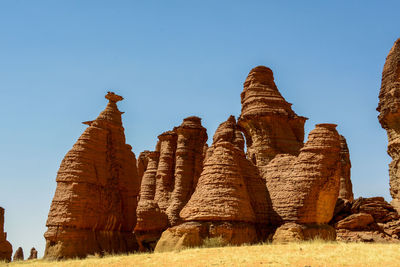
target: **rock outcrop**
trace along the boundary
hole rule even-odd
[[[381,197],[361,198],[361,197],[353,201],[338,199],[335,210],[335,214],[330,224],[336,228],[337,236],[337,241],[356,242],[399,242],[400,234],[400,217],[394,208]]]
[[[57,188],[51,206],[47,222],[45,258],[60,259],[66,258],[81,257],[96,253],[120,253],[133,251],[137,249],[137,243],[132,232],[136,222],[136,210],[139,187],[135,156],[129,145],[125,143],[124,129],[122,125],[121,114],[117,107],[116,103],[124,98],[109,92],[106,96],[109,102],[107,106],[94,121],[84,122],[88,127],[64,158],[57,175]]]
[[[393,199],[392,205],[400,212],[400,170],[399,166],[400,162],[400,38],[394,44],[387,57],[383,70],[381,87],[379,95],[379,103],[377,109],[380,113],[378,117],[381,126],[387,131],[388,139],[388,153],[391,157],[392,161],[389,166],[390,186],[390,192]]]
[[[304,135],[304,124],[307,118],[299,116],[292,110],[291,105],[282,97],[275,84],[272,70],[263,66],[259,66],[251,70],[244,84],[244,89],[241,95],[242,111],[237,123],[243,131],[246,138],[247,150],[247,155],[250,160],[260,168],[265,166],[278,154],[285,154],[298,155],[300,149],[303,145]]]
[[[141,250],[152,250],[164,230],[181,222],[179,213],[183,207],[188,201],[193,193],[195,188],[203,166],[204,154],[204,149],[207,139],[206,129],[201,124],[201,119],[193,116],[184,119],[181,125],[170,131],[165,132],[158,136],[158,140],[155,152],[146,152],[146,160],[142,160],[143,166],[146,165],[142,183],[139,203],[137,213],[138,222],[135,228],[135,234],[139,243]]]
[[[38,257],[38,252],[33,246],[30,251],[30,256],[29,254],[28,260],[30,260],[37,259]]]
[[[11,261],[12,251],[12,246],[7,240],[7,234],[8,233],[4,232],[4,215],[5,211],[4,208],[0,207],[0,261]]]
[[[309,133],[308,140],[297,157],[292,155],[284,154],[277,155],[263,170],[262,174],[266,181],[268,190],[271,198],[273,210],[277,214],[271,214],[271,220],[277,225],[284,223],[295,223],[304,225],[327,224],[332,218],[337,198],[339,193],[340,179],[340,139],[334,124],[317,124],[315,129]],[[288,228],[285,225],[283,229]]]
[[[258,240],[256,223],[267,225],[268,221],[267,215],[268,209],[268,196],[263,179],[259,175],[256,167],[246,159],[244,152],[244,139],[237,127],[235,119],[232,115],[228,120],[219,126],[214,136],[212,145],[208,150],[204,166],[195,191],[189,201],[181,211],[180,216],[184,222],[179,225],[165,231],[157,244],[156,251],[163,251],[201,245],[205,239],[220,237],[227,244],[236,244],[251,243]]]
[[[19,247],[15,252],[13,257],[13,261],[22,261],[24,260],[24,256],[22,247]]]
[[[341,198],[349,201],[353,201],[354,199],[352,188],[351,175],[351,165],[349,151],[346,140],[344,136],[340,135],[340,143],[341,149],[340,153],[341,161],[341,170],[340,185],[339,198]]]

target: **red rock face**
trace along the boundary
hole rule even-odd
[[[135,233],[139,243],[141,250],[154,250],[155,244],[160,237],[162,232],[170,226],[174,225],[180,222],[179,212],[187,202],[194,191],[202,169],[207,137],[206,129],[201,124],[201,119],[197,117],[189,117],[184,119],[181,125],[158,136],[159,141],[157,143],[155,152],[149,152],[146,154],[147,166],[143,176],[139,203],[137,212],[138,222],[135,228]]]
[[[381,126],[387,131],[388,139],[388,153],[391,157],[392,161],[389,166],[390,186],[390,191],[396,205],[396,207],[400,207],[398,204],[400,201],[400,170],[399,166],[400,160],[400,108],[400,38],[394,44],[386,59],[382,74],[382,81],[379,96],[379,104],[377,109],[380,113],[378,117]]]
[[[303,145],[304,135],[304,124],[307,118],[298,116],[291,108],[291,104],[286,101],[279,92],[274,82],[274,78],[271,69],[263,66],[259,66],[251,70],[244,84],[244,89],[241,95],[242,111],[238,123],[246,137],[247,150],[248,158],[259,167],[265,166],[278,154],[286,153],[296,156]]]
[[[115,104],[123,98],[112,93],[108,93],[106,97],[109,101],[107,106],[94,121],[84,122],[89,126],[84,132],[62,161],[57,177],[57,186],[47,221],[48,230],[45,234],[46,242],[45,258],[60,258],[84,257],[89,254],[108,252],[112,253],[134,251],[137,245],[132,232],[136,222],[136,210],[139,187],[137,175],[136,160],[130,146],[125,143],[124,130],[122,126],[121,113]]]
[[[38,255],[38,252],[33,246],[30,251],[30,257],[29,255],[28,260],[36,259],[38,258],[37,253]]]
[[[336,205],[335,211],[335,215],[330,223],[332,225],[337,229],[337,241],[356,242],[399,242],[400,236],[400,217],[394,208],[381,197],[373,197],[371,198],[359,198],[353,201],[350,201],[339,199]]]
[[[244,139],[237,127],[235,119],[232,115],[228,120],[220,125],[215,133],[212,146],[208,148],[203,170],[198,181],[196,189],[189,201],[181,211],[180,216],[185,222],[165,231],[157,245],[156,251],[163,251],[180,248],[201,245],[206,238],[220,237],[227,244],[236,244],[251,243],[258,240],[257,231],[257,224],[268,225],[267,214],[269,208],[268,203],[268,194],[263,180],[260,176],[257,169],[244,155]]]
[[[13,257],[13,261],[18,261],[22,260],[23,262],[24,258],[23,250],[20,246],[15,252],[14,256]]]
[[[4,215],[5,211],[1,206],[0,208],[0,261],[5,261],[10,262],[11,260],[12,252],[12,248],[11,244],[7,241],[7,233],[4,232]]]
[[[268,190],[272,201],[273,209],[277,216],[272,218],[275,224],[279,224],[283,222],[294,222],[302,224],[321,224],[328,223],[332,218],[335,205],[339,193],[340,173],[340,140],[334,124],[318,124],[314,130],[310,132],[308,140],[297,157],[292,155],[284,154],[276,156],[263,170],[262,175],[266,178]]]
[[[344,136],[340,135],[340,143],[341,149],[340,153],[341,161],[341,170],[340,185],[339,198],[341,198],[349,201],[353,201],[354,198],[352,188],[351,175],[350,168],[351,170],[351,165],[349,151],[346,140]]]

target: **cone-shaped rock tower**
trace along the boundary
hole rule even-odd
[[[121,119],[121,113],[118,109],[116,103],[124,98],[110,92],[106,96],[109,102],[106,107],[94,121],[84,122],[88,127],[64,158],[57,175],[57,188],[51,205],[47,223],[48,230],[45,234],[46,242],[45,257],[57,259],[79,257],[84,257],[89,254],[100,253],[117,253],[133,251],[138,247],[132,232],[136,222],[136,210],[139,185],[137,174],[135,154],[131,151],[131,146],[125,143],[125,137]]]

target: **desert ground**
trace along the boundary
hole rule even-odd
[[[38,260],[14,262],[8,264],[3,262],[0,266],[24,266],[28,267],[73,266],[85,267],[94,266],[98,267],[103,266],[110,266],[114,267],[125,266],[172,266],[176,267],[181,266],[314,266],[399,266],[400,258],[400,245],[387,243],[353,243],[329,242],[317,240],[308,242],[281,244],[271,244],[267,243],[249,246],[229,247],[194,248],[174,252],[156,253],[141,253],[126,255],[91,256],[85,259],[78,259],[54,262],[55,261]]]

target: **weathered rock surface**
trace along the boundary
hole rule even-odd
[[[148,160],[147,155],[151,152],[147,150],[146,150],[142,152],[141,152],[138,158],[137,163],[137,168],[139,184],[141,184],[143,176],[147,168],[148,162]]]
[[[381,197],[374,197],[370,198],[359,198],[353,201],[343,200],[339,198],[335,209],[335,215],[329,224],[334,225],[337,230],[337,240],[351,242],[359,241],[362,242],[398,242],[400,235],[400,217],[394,208]]]
[[[339,193],[340,173],[340,141],[338,133],[335,129],[336,125],[330,124],[318,124],[315,129],[310,132],[308,140],[297,157],[292,155],[284,154],[277,155],[263,170],[262,175],[266,180],[268,189],[272,202],[273,209],[276,214],[271,214],[271,217],[276,225],[286,222],[294,222],[300,224],[326,224],[331,220]]]
[[[341,161],[341,170],[340,185],[339,198],[348,200],[349,201],[353,201],[354,197],[352,189],[351,174],[351,165],[349,151],[346,140],[344,136],[340,135],[340,143],[341,149],[340,153]]]
[[[135,228],[135,234],[138,240],[141,250],[150,250],[154,249],[156,242],[160,237],[162,232],[168,228],[181,222],[179,213],[194,191],[203,166],[207,136],[206,130],[201,124],[201,119],[193,116],[184,119],[181,125],[170,131],[165,132],[158,136],[158,140],[155,152],[146,152],[146,160],[142,160],[144,166],[146,165],[142,183],[139,203],[137,211],[138,222]]]
[[[30,251],[30,257],[29,255],[28,260],[37,259],[38,257],[38,252],[33,246]]]
[[[224,243],[239,244],[254,242],[258,240],[257,231],[262,235],[262,231],[255,225],[268,225],[267,213],[269,208],[268,201],[268,194],[263,180],[260,176],[257,169],[244,155],[244,140],[236,124],[235,118],[231,116],[228,120],[220,125],[215,133],[212,146],[208,148],[205,163],[195,191],[186,205],[180,212],[180,216],[185,222],[164,232],[156,248],[160,252],[168,249],[168,244],[177,243],[172,248],[187,246],[199,246],[206,238],[221,237]]]
[[[0,261],[11,261],[12,251],[12,246],[7,240],[7,234],[8,233],[4,232],[4,215],[5,211],[4,208],[0,207]]]
[[[297,241],[312,240],[317,238],[325,240],[334,241],[336,238],[336,232],[333,227],[326,224],[299,224],[291,222],[284,224],[277,228],[274,234],[273,239],[273,243],[280,243]]]
[[[272,70],[263,66],[259,66],[251,70],[244,84],[244,89],[241,95],[242,110],[238,122],[246,138],[247,150],[247,154],[249,159],[260,168],[267,165],[277,154],[285,154],[298,155],[300,149],[303,145],[304,135],[304,124],[307,118],[299,116],[291,109],[291,104],[284,99],[278,90],[275,84]]]
[[[13,257],[13,261],[20,261],[22,260],[23,262],[24,258],[23,250],[20,246],[15,252]]]
[[[125,143],[124,128],[122,127],[121,114],[116,104],[122,97],[109,92],[106,96],[109,102],[107,106],[94,121],[84,122],[89,126],[80,137],[71,150],[64,157],[57,175],[57,186],[47,221],[48,230],[45,234],[46,242],[45,258],[53,258],[57,259],[77,257],[84,257],[89,254],[100,253],[119,253],[137,250],[137,244],[132,232],[136,222],[136,210],[139,188],[135,156],[129,145]]]
[[[400,207],[398,204],[400,199],[400,170],[399,166],[400,160],[400,38],[394,44],[386,59],[382,74],[382,81],[379,96],[379,103],[377,109],[380,113],[378,117],[381,126],[387,131],[388,139],[388,153],[391,157],[392,161],[389,165],[390,187],[391,196],[394,198],[394,207]]]

